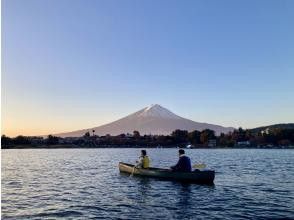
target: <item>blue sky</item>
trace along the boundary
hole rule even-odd
[[[294,122],[294,5],[294,1],[261,1],[224,1],[201,0],[195,1],[147,0],[143,1],[127,0],[122,1],[108,0],[2,0],[2,132],[9,135],[26,134],[43,134],[67,131],[94,126],[110,122],[151,104],[157,103],[184,117],[197,121],[213,123],[222,125],[248,128],[276,123]]]

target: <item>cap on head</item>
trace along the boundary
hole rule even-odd
[[[185,154],[185,151],[183,149],[179,149],[179,153],[180,155]]]
[[[146,154],[146,150],[141,150],[142,155],[145,156],[146,156],[147,152]]]

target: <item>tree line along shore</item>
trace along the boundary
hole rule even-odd
[[[244,129],[240,128],[226,134],[222,133],[216,137],[214,130],[207,129],[200,131],[195,130],[190,132],[183,130],[175,130],[169,135],[141,135],[138,131],[134,131],[131,135],[130,133],[113,136],[109,135],[101,136],[96,135],[94,130],[85,133],[85,135],[81,137],[67,137],[63,138],[50,135],[46,137],[32,136],[23,136],[21,135],[13,138],[3,135],[1,137],[1,141],[2,149],[25,148],[90,148],[121,147],[168,148],[172,147],[191,148],[294,148],[294,128],[278,128],[274,127],[262,130],[250,129]]]

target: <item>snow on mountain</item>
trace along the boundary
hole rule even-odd
[[[180,119],[180,117],[168,110],[169,109],[164,108],[157,104],[152,105],[150,106],[145,108],[139,115],[139,117],[152,117],[165,118],[176,119]]]
[[[95,130],[95,134],[100,135],[104,135],[108,134],[113,135],[118,135],[124,133],[131,133],[135,130],[139,131],[142,134],[159,134],[166,135],[171,134],[174,130],[178,129],[191,131],[193,130],[197,130],[201,131],[205,129],[210,129],[215,131],[218,136],[221,132],[227,133],[235,128],[229,127],[224,127],[217,125],[195,122],[191,120],[183,118],[173,113],[167,109],[157,104],[155,104],[148,107],[142,109],[136,112],[118,120],[111,123],[96,127],[92,128],[75,131],[66,133],[56,134],[56,136],[65,137],[75,137],[82,136],[88,131]]]

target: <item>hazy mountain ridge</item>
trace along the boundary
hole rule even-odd
[[[252,129],[248,129],[251,130],[253,132],[258,132],[268,129],[294,129],[294,123],[283,123],[279,124],[275,124],[266,126],[257,127]]]
[[[56,136],[65,137],[76,137],[84,135],[88,130],[91,134],[91,130],[95,130],[95,134],[100,135],[104,135],[108,134],[113,135],[118,135],[124,133],[131,133],[135,130],[139,131],[142,134],[153,134],[166,135],[171,134],[174,130],[178,129],[191,131],[194,130],[199,130],[210,129],[215,131],[218,136],[221,132],[226,133],[235,129],[232,127],[225,127],[218,125],[203,123],[195,122],[191,120],[183,118],[173,113],[167,109],[157,104],[144,108],[125,117],[110,123],[97,127],[70,132],[55,134]]]

